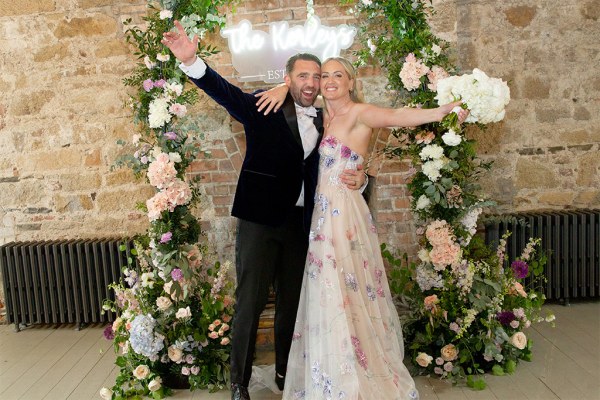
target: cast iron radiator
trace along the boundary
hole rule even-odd
[[[124,240],[112,239],[93,239],[91,240],[75,240],[28,242],[15,242],[0,246],[0,259],[5,297],[7,319],[9,323],[14,323],[18,332],[20,325],[76,323],[79,330],[83,324],[113,321],[115,316],[111,312],[101,313],[102,302],[108,298],[114,299],[113,291],[108,289],[109,284],[120,280],[122,266],[126,265],[131,243],[125,243],[127,251],[123,252],[118,249]]]
[[[511,231],[512,235],[507,242],[507,255],[511,261],[521,254],[530,237],[539,237],[542,241],[542,248],[548,251],[548,261],[545,267],[545,276],[547,280],[543,288],[544,293],[547,299],[561,300],[567,305],[570,299],[596,297],[600,296],[600,210],[578,210],[576,211],[560,211],[519,213],[488,218],[485,224],[486,242],[497,244],[499,240],[506,231]]]

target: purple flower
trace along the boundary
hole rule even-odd
[[[170,231],[161,235],[160,243],[163,244],[167,243],[170,241],[171,241],[173,235]]]
[[[528,274],[528,265],[525,261],[517,260],[512,262],[511,267],[516,278],[521,279],[525,278]]]
[[[341,147],[341,154],[343,158],[349,158],[352,152],[351,151],[347,146],[343,145]]]
[[[113,340],[114,338],[114,333],[112,329],[112,325],[110,324],[104,329],[103,334],[106,340]]]
[[[167,139],[172,140],[178,139],[177,138],[177,134],[175,132],[169,131],[170,132],[165,132],[164,135]]]
[[[147,79],[143,81],[143,87],[146,92],[150,92],[154,86],[153,82],[151,79]]]
[[[183,274],[181,270],[182,269],[176,268],[171,271],[171,276],[173,280],[178,282],[182,280],[183,278]]]
[[[497,313],[497,318],[502,325],[509,326],[512,321],[515,320],[515,316],[513,312],[511,311],[504,311]]]
[[[154,82],[154,87],[164,88],[163,87],[165,86],[166,82],[164,79],[160,79]]]

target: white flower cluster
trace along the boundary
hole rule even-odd
[[[500,79],[488,77],[484,72],[478,69],[474,69],[472,74],[467,74],[459,76],[452,76],[441,80],[437,82],[437,92],[436,99],[440,105],[447,104],[461,98],[463,102],[467,104],[470,113],[465,122],[478,122],[484,124],[501,121],[504,117],[505,113],[505,107],[508,103],[510,99],[510,90],[506,83]]]
[[[442,275],[426,265],[427,264],[420,264],[416,269],[416,280],[418,284],[422,291],[426,291],[435,288],[443,288],[444,284]]]
[[[422,165],[422,172],[427,176],[430,181],[434,182],[438,180],[441,176],[440,170],[446,165],[446,160],[447,160],[444,156],[444,148],[436,144],[431,144],[424,147],[419,154],[421,160],[425,161]]]
[[[466,213],[462,218],[460,222],[464,227],[467,232],[471,235],[465,240],[465,246],[469,243],[471,238],[476,232],[477,223],[479,215],[483,212],[482,208],[473,208]]]
[[[442,139],[445,144],[449,146],[456,146],[462,142],[462,137],[455,132],[455,131],[451,129],[442,135]]]
[[[175,102],[173,102],[173,99],[180,96],[183,91],[183,87],[181,84],[174,82],[164,83],[164,91],[161,96],[156,98],[149,103],[148,120],[150,128],[160,128],[171,121],[172,115],[183,116],[187,111],[185,106]]]
[[[135,317],[131,323],[130,338],[130,344],[132,349],[137,353],[145,356],[152,360],[156,360],[158,352],[164,348],[163,337],[154,333],[154,328],[156,324],[156,320],[149,314],[145,315],[142,314]]]
[[[475,268],[474,264],[465,260],[461,261],[463,262],[453,265],[452,266],[452,272],[456,280],[456,286],[461,289],[461,294],[465,296],[470,293],[474,278]]]

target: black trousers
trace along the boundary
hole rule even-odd
[[[248,386],[251,375],[259,318],[267,302],[270,286],[274,285],[276,297],[274,326],[275,332],[276,369],[279,374],[285,375],[299,300],[308,246],[308,236],[303,227],[303,207],[296,207],[282,226],[272,227],[239,219],[236,243],[236,271],[237,283],[235,313],[232,325],[231,382]]]

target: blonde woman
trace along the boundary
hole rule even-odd
[[[325,108],[324,122],[325,132],[319,147],[320,156],[318,180],[311,226],[309,247],[299,306],[287,371],[283,399],[375,399],[386,400],[419,398],[414,382],[403,362],[404,353],[402,331],[386,277],[375,226],[367,205],[358,191],[349,190],[339,179],[341,172],[363,163],[373,129],[394,126],[413,126],[442,120],[459,102],[432,109],[415,109],[411,108],[389,109],[361,102],[356,92],[356,76],[353,66],[344,58],[331,58],[322,63],[320,89]],[[283,89],[276,89],[263,95],[259,103],[261,109],[277,108]],[[459,118],[462,122],[468,113],[460,112]]]

